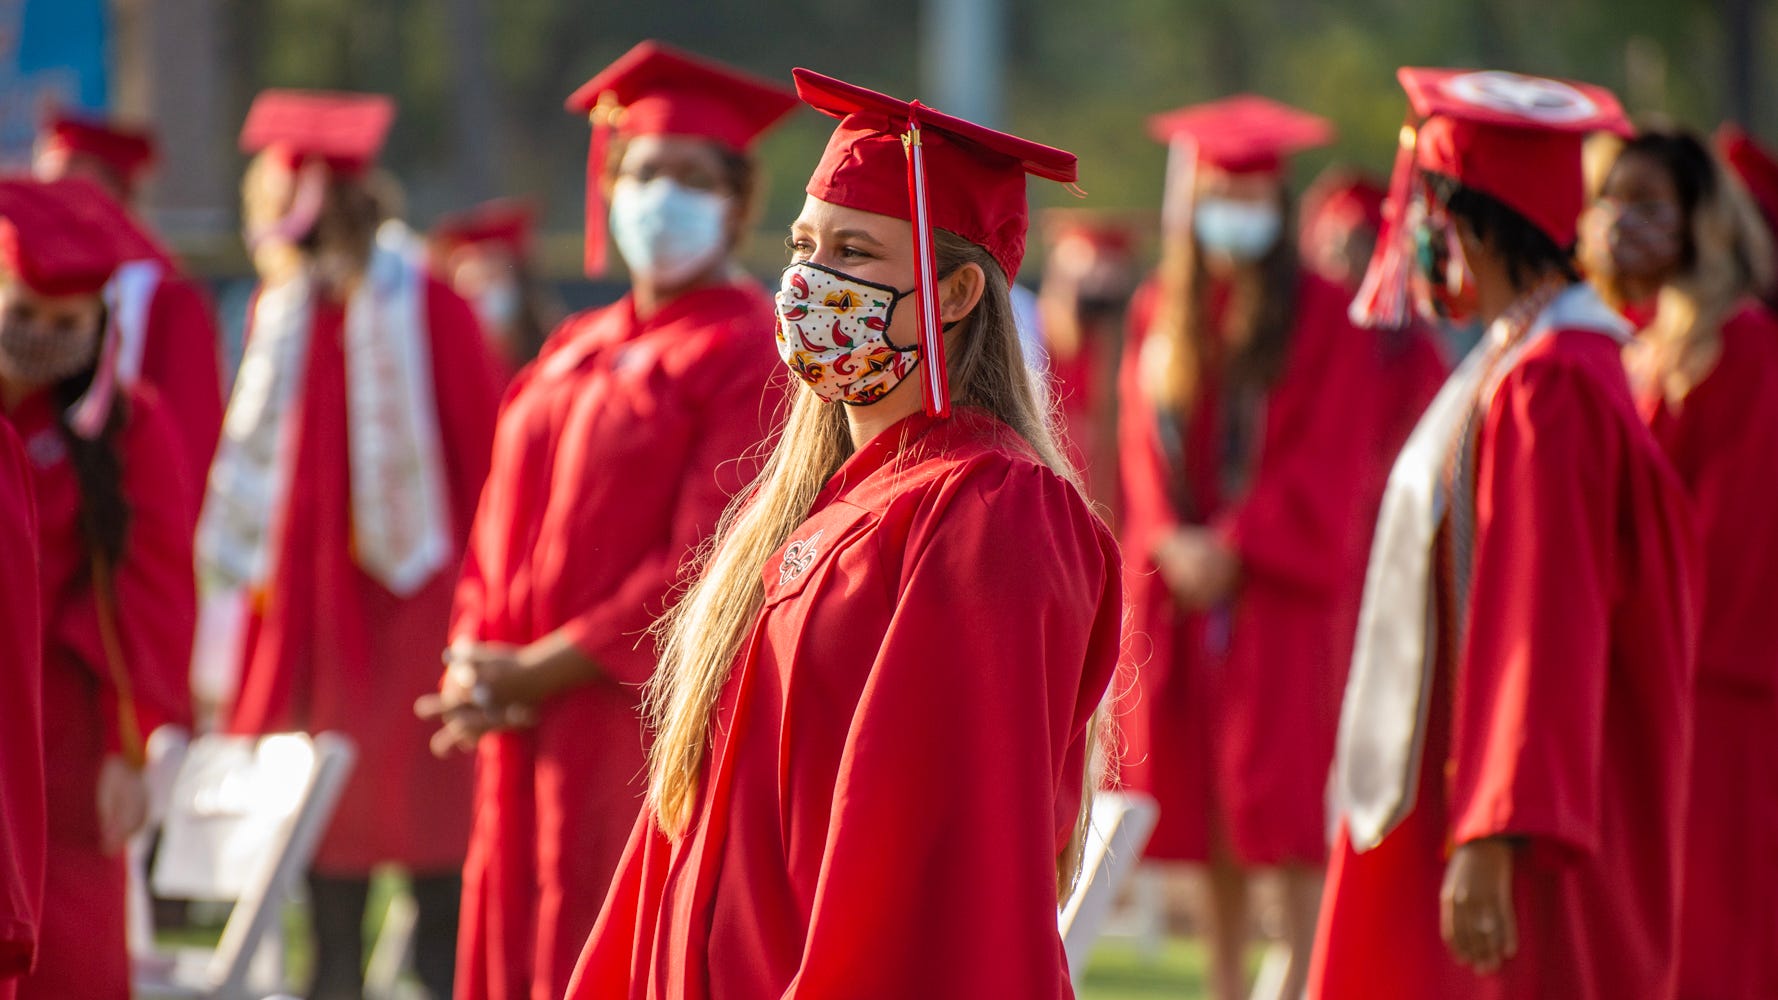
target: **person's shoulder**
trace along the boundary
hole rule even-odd
[[[987,413],[959,407],[942,426],[920,444],[922,480],[935,505],[950,509],[965,508],[986,512],[1004,525],[1022,531],[1030,526],[1019,521],[1066,522],[1103,528],[1103,524],[1074,482],[1042,460],[1030,444],[1013,428]]]

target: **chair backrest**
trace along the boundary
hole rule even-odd
[[[1058,923],[1072,976],[1078,986],[1084,973],[1090,952],[1104,927],[1118,893],[1138,863],[1158,817],[1158,805],[1152,797],[1140,793],[1099,791],[1094,798],[1080,876],[1068,901],[1060,908]]]
[[[153,875],[154,890],[163,897],[234,902],[233,910],[206,969],[204,988],[218,997],[245,995],[250,967],[258,943],[282,916],[281,906],[308,865],[327,826],[355,757],[350,740],[338,734],[324,733],[312,738],[301,734],[278,734],[257,739],[207,734],[192,743],[175,781]]]
[[[144,827],[131,837],[127,852],[128,862],[127,937],[132,955],[139,956],[152,954],[154,947],[152,903],[148,889],[148,864],[153,844],[166,815],[174,781],[183,763],[190,737],[182,727],[162,726],[151,734],[146,745],[145,779],[148,787],[148,816]]]

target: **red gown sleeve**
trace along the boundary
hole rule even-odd
[[[216,448],[224,412],[219,335],[211,302],[193,281],[180,275],[168,275],[157,285],[148,315],[147,349],[142,360],[142,380],[158,392],[178,435],[194,488],[201,489]]]
[[[62,617],[58,639],[94,671],[100,682],[106,752],[140,759],[145,739],[160,725],[192,725],[189,668],[196,613],[196,590],[193,556],[196,509],[181,454],[169,445],[177,435],[155,395],[138,393],[129,398],[129,419],[119,439],[125,497],[131,512],[124,555],[112,572],[116,634],[122,667],[114,666],[102,628],[96,593],[90,592],[79,608]]]
[[[558,633],[583,651],[604,672],[623,684],[640,685],[651,676],[657,659],[646,630],[663,613],[681,579],[683,566],[696,547],[710,536],[729,501],[751,480],[770,444],[767,439],[778,393],[769,384],[779,366],[761,341],[731,336],[682,379],[680,406],[663,407],[655,419],[677,421],[677,427],[650,429],[661,446],[653,454],[656,465],[632,474],[669,477],[680,484],[663,536],[608,596],[587,601],[586,610],[563,625]],[[588,469],[585,474],[610,475],[609,469]]]
[[[1609,644],[1618,515],[1614,503],[1624,462],[1621,433],[1602,390],[1578,364],[1547,356],[1530,358],[1506,375],[1490,406],[1480,431],[1473,572],[1467,634],[1455,678],[1450,793],[1451,836],[1457,844],[1494,835],[1545,839],[1578,852],[1592,852],[1598,844]]]
[[[1152,281],[1139,289],[1131,305],[1118,378],[1121,401],[1117,414],[1120,487],[1124,524],[1135,561],[1145,562],[1152,543],[1176,526],[1181,518],[1170,497],[1169,471],[1158,440],[1154,405],[1144,397],[1140,372],[1141,350],[1157,293]]]
[[[43,639],[37,561],[38,544],[30,471],[17,438],[4,420],[0,420],[0,592],[6,596],[0,602],[0,983],[29,971],[34,958],[41,910],[46,849],[45,787],[41,701]]]
[[[1079,803],[1089,718],[1102,697],[1116,661],[1121,614],[1120,570],[1114,545],[1068,486],[1046,473],[1028,467],[1011,469],[1002,480],[980,472],[946,504],[934,504],[911,525],[889,629],[875,656],[845,742],[801,966],[785,998],[903,998],[930,995],[936,982],[947,996],[1051,997],[1067,993],[1068,971],[1056,928],[1056,858],[1067,842]]]
[[[461,552],[468,536],[490,464],[495,419],[506,382],[501,365],[494,356],[469,305],[439,280],[427,279],[427,322],[431,340],[435,398],[452,511],[454,537]]]

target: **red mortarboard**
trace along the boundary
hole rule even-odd
[[[447,255],[457,248],[478,244],[494,244],[505,248],[516,257],[527,258],[536,216],[536,208],[530,201],[519,198],[503,198],[478,205],[466,210],[443,217],[430,229],[429,238],[436,254]]]
[[[1330,169],[1317,178],[1303,195],[1299,240],[1301,251],[1305,257],[1312,255],[1311,249],[1329,227],[1337,227],[1333,232],[1343,232],[1362,227],[1378,231],[1382,225],[1387,189],[1368,175],[1343,169]]]
[[[1042,216],[1042,229],[1045,241],[1052,246],[1069,240],[1082,240],[1103,252],[1125,256],[1134,254],[1141,225],[1132,215],[1077,208],[1059,208],[1046,210]]]
[[[1257,95],[1239,95],[1150,116],[1149,131],[1155,140],[1168,144],[1189,142],[1198,163],[1230,173],[1272,173],[1280,170],[1286,156],[1330,143],[1336,137],[1333,125],[1324,118]]]
[[[806,188],[807,194],[828,203],[913,222],[918,304],[927,411],[936,417],[948,414],[948,389],[937,301],[931,230],[943,229],[987,249],[1011,281],[1023,260],[1029,218],[1025,174],[1070,184],[1078,177],[1076,155],[998,131],[804,69],[793,70],[799,97],[813,108],[840,120]]]
[[[311,158],[323,159],[336,172],[350,174],[361,172],[375,161],[382,148],[395,115],[395,102],[385,95],[272,89],[261,92],[251,105],[239,139],[242,150],[251,153],[274,148],[293,166]]]
[[[1762,147],[1745,131],[1733,123],[1724,123],[1713,138],[1719,154],[1739,178],[1754,200],[1774,236],[1778,238],[1778,158]]]
[[[603,273],[605,258],[605,207],[600,188],[610,134],[687,136],[711,140],[737,153],[747,152],[755,140],[797,105],[796,96],[782,86],[652,41],[643,41],[576,90],[565,101],[568,110],[589,115],[592,127],[587,168],[586,269],[589,276]]]
[[[1525,217],[1561,247],[1572,247],[1585,196],[1581,165],[1582,144],[1589,133],[1601,130],[1629,134],[1629,123],[1615,95],[1594,85],[1495,71],[1473,71],[1403,67],[1396,74],[1409,99],[1410,113],[1392,180],[1383,234],[1352,309],[1355,322],[1396,326],[1405,320],[1409,234],[1402,225],[1415,169],[1441,174],[1494,198]]]
[[[145,129],[130,128],[111,122],[59,112],[50,116],[44,123],[42,145],[44,153],[67,155],[79,154],[90,156],[104,163],[118,178],[125,191],[133,188],[143,172],[155,162],[157,153],[152,133]]]
[[[98,293],[119,265],[138,256],[139,245],[129,229],[114,228],[106,219],[128,217],[96,184],[73,178],[46,182],[20,177],[0,179],[0,262],[36,293],[50,297]]]

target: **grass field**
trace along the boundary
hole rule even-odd
[[[1102,946],[1093,957],[1078,1000],[1198,1000],[1205,995],[1204,952],[1195,940],[1170,938],[1151,962],[1134,945],[1116,941]],[[307,981],[311,960],[306,918],[299,907],[293,906],[286,911],[287,972],[293,985]],[[366,945],[366,951],[378,930],[388,899],[403,886],[398,875],[385,875],[374,880]],[[157,936],[163,947],[213,947],[221,930],[213,927],[164,931]]]

